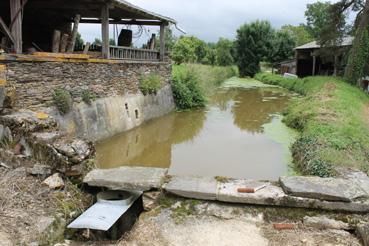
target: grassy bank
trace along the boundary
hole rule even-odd
[[[282,76],[264,73],[256,75],[257,79],[265,83],[281,86],[293,91],[297,92],[304,97],[296,99],[287,110],[285,120],[287,125],[300,131],[301,135],[292,148],[295,163],[303,174],[323,176],[331,176],[335,174],[338,167],[345,167],[358,168],[368,173],[369,169],[369,97],[362,91],[346,83],[341,79],[333,77],[311,77],[300,79],[283,78]]]
[[[174,98],[178,109],[183,110],[205,106],[207,97],[213,93],[217,87],[218,87],[228,78],[239,75],[236,68],[232,67],[227,67],[211,66],[196,64],[173,65],[173,83],[172,85]]]

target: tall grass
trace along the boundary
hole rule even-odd
[[[292,150],[296,164],[306,174],[322,176],[331,176],[335,174],[338,167],[344,167],[357,168],[367,172],[369,171],[369,116],[365,114],[365,110],[369,107],[369,97],[362,91],[339,78],[333,77],[309,77],[302,79],[284,78],[278,75],[262,73],[255,76],[257,79],[265,83],[277,85],[284,87],[304,95],[304,97],[295,100],[289,107],[286,113],[285,121],[288,126],[298,129],[302,133],[300,137],[293,146]]]
[[[205,106],[207,97],[211,95],[224,81],[231,77],[238,75],[238,71],[233,67],[223,67],[211,66],[196,64],[182,64],[173,66],[172,82],[173,94],[178,109],[183,110],[202,107]]]

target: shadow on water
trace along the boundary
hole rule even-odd
[[[141,126],[130,131],[98,143],[96,147],[98,165],[102,168],[111,168],[124,165],[133,166],[160,167],[169,168],[169,174],[207,176],[222,176],[238,178],[275,179],[284,174],[288,174],[289,151],[288,146],[293,141],[293,137],[284,136],[290,134],[285,125],[281,121],[281,113],[287,105],[291,96],[284,90],[279,88],[259,87],[244,88],[236,87],[223,87],[211,99],[206,109],[187,112],[176,112],[146,123]],[[283,137],[283,141],[278,140],[279,135]]]

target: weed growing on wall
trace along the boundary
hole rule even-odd
[[[140,79],[140,82],[139,87],[141,91],[144,95],[153,94],[155,94],[162,86],[162,77],[155,73],[151,73],[147,75],[143,75]]]
[[[54,91],[53,98],[54,104],[62,115],[66,114],[67,113],[71,110],[73,102],[73,100],[71,94],[67,91],[63,89],[57,89]]]
[[[86,104],[91,105],[93,101],[97,100],[96,99],[96,95],[93,91],[89,90],[84,90],[82,93],[82,99]]]

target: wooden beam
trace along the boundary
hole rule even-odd
[[[163,61],[165,60],[165,26],[167,26],[163,23],[162,25],[161,23],[160,30],[160,60]]]
[[[147,20],[149,21],[139,20],[141,21],[133,20],[109,20],[109,23],[112,24],[130,25],[134,25],[153,26],[159,26],[164,23],[159,21],[155,21]],[[97,19],[81,19],[80,23],[87,24],[100,24],[101,22],[101,20]]]
[[[0,29],[11,42],[14,43],[14,40],[11,34],[11,31],[10,30],[5,23],[1,17],[0,18]]]
[[[10,0],[10,9],[11,19],[13,24],[11,28],[11,32],[12,36],[14,39],[14,51],[17,53],[22,53],[22,14],[18,14],[22,7],[21,0]]]
[[[102,54],[103,58],[108,59],[110,59],[110,55],[109,38],[109,6],[108,4],[104,4],[102,8],[101,14],[102,42]]]
[[[81,16],[82,15],[77,14],[74,19],[74,23],[73,27],[72,34],[67,47],[67,51],[68,53],[72,53],[73,52],[75,47],[76,39],[78,32],[78,27],[80,22]]]
[[[60,47],[61,32],[58,30],[54,30],[54,32],[52,42],[52,52],[55,53],[59,53]]]

